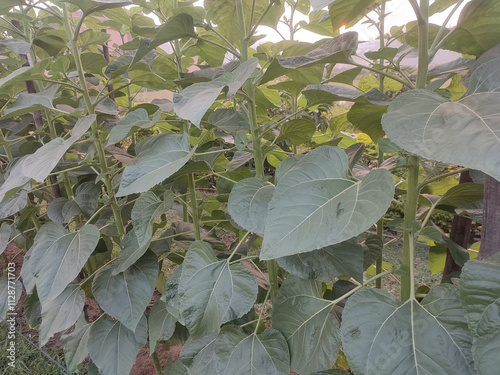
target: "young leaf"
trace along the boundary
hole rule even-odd
[[[499,320],[500,298],[500,255],[497,254],[489,258],[481,260],[472,260],[466,263],[462,271],[460,282],[460,295],[464,308],[471,333],[475,339],[473,348],[475,364],[479,374],[491,374],[498,370],[498,351],[500,348],[500,324]]]
[[[158,263],[155,254],[151,251],[147,251],[138,261],[124,271],[117,273],[115,264],[110,264],[101,268],[96,275],[92,284],[92,292],[96,300],[104,311],[116,319],[120,321],[123,325],[131,330],[135,330],[144,314],[144,312],[154,292],[156,279],[158,275]]]
[[[100,374],[113,375],[118,375],[129,374],[136,360],[136,357],[141,348],[146,344],[147,338],[147,324],[145,316],[142,316],[136,329],[132,331],[123,325],[118,320],[113,321],[109,319],[102,318],[92,324],[90,331],[90,337],[88,343],[88,348],[91,360],[98,366]]]
[[[298,146],[310,140],[316,130],[316,125],[313,121],[306,119],[293,119],[283,124],[281,129],[280,134],[276,140],[278,142],[282,141],[287,140],[293,145]]]
[[[42,306],[42,322],[39,329],[40,333],[40,345],[43,346],[55,333],[60,332],[69,328],[74,324],[82,313],[85,302],[85,294],[78,284],[70,284],[65,288],[63,292],[52,301]]]
[[[61,336],[61,341],[63,345],[64,349],[65,361],[68,369],[73,372],[78,372],[78,365],[83,362],[88,355],[88,343],[90,335],[90,330],[93,324],[84,324],[76,327],[74,331],[69,334]]]
[[[264,225],[268,206],[274,192],[274,185],[268,182],[264,182],[258,178],[247,178],[236,183],[229,196],[228,207],[228,212],[238,225],[247,230],[258,233],[264,233],[265,227]]]
[[[363,275],[363,248],[359,245],[350,241],[346,241],[339,244],[329,246],[309,252],[284,257],[277,259],[279,265],[287,271],[292,274],[303,279],[308,279],[326,281],[339,276],[349,276],[359,281],[362,281]]]
[[[342,332],[342,341],[348,361],[355,373],[364,374],[404,374],[413,373],[444,374],[475,374],[471,351],[472,339],[469,335],[464,314],[458,295],[458,288],[451,285],[442,285],[434,288],[424,299],[421,304],[412,298],[403,304],[386,292],[375,289],[363,289],[349,298],[343,311]]]
[[[239,328],[231,326],[227,326],[222,329],[220,334],[215,343],[215,347],[217,370],[217,374],[225,375],[242,374],[251,374],[274,375],[287,374],[289,371],[290,361],[288,348],[286,340],[279,331],[273,329],[265,330],[261,335],[252,334],[248,336]]]
[[[166,308],[166,303],[160,299],[158,299],[152,309],[149,315],[148,320],[149,339],[150,355],[155,351],[157,342],[160,341],[166,341],[174,334],[176,320],[174,316],[169,313]]]
[[[185,257],[179,282],[180,312],[185,321],[186,325],[194,339],[213,333],[218,333],[222,324],[242,316],[250,310],[257,296],[257,282],[254,276],[239,264],[230,265],[226,260],[218,261],[209,244],[196,240],[190,247]]]
[[[278,292],[276,304],[273,310],[272,323],[273,327],[282,333],[286,339],[290,350],[291,366],[294,371],[307,374],[331,367],[334,363],[340,348],[340,337],[338,321],[331,313],[333,306],[331,301],[327,301],[321,298],[322,294],[321,283],[313,280],[303,280],[293,276],[288,276]]]
[[[189,137],[185,132],[183,135],[162,134],[149,138],[139,142],[136,147],[137,156],[134,160],[133,164],[126,167],[123,173],[120,187],[117,193],[118,197],[146,191],[161,182],[181,168],[190,159],[196,149],[190,150]]]
[[[160,111],[155,113],[152,120],[150,120],[147,112],[144,108],[140,108],[133,111],[124,116],[111,130],[108,141],[107,146],[109,146],[119,142],[130,135],[138,128],[145,129],[149,128],[153,126],[159,121],[161,115]]]
[[[496,156],[500,151],[500,128],[499,123],[500,113],[497,109],[500,102],[500,81],[495,78],[497,74],[500,58],[483,64],[471,74],[468,92],[457,102],[451,102],[435,93],[427,90],[414,90],[404,93],[396,98],[389,107],[388,112],[382,119],[383,127],[390,139],[399,146],[408,151],[426,158],[481,170],[495,178],[500,180],[500,165]],[[474,153],[462,152],[466,149],[475,149]]]
[[[67,232],[62,225],[50,222],[41,227],[34,240],[35,245],[30,249],[31,255],[29,262],[29,268],[36,284],[39,298],[43,307],[61,294],[69,283],[76,277],[95,248],[100,238],[100,232],[96,226],[89,224],[82,227],[79,231],[73,232]]]
[[[345,178],[336,177],[347,173],[348,169],[346,156],[341,164],[336,164],[334,158],[319,164],[316,154],[321,147],[312,151],[299,162],[303,165],[310,161],[311,167],[304,169],[294,166],[279,178],[275,193],[269,205],[266,227],[261,253],[261,259],[272,259],[318,249],[344,241],[358,235],[368,228],[384,214],[393,198],[394,188],[392,177],[388,171],[379,169],[370,171],[362,181],[356,183]]]

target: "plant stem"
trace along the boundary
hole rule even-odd
[[[198,212],[198,206],[196,198],[195,184],[194,180],[194,176],[191,172],[188,176],[188,186],[190,197],[190,202],[192,214],[192,220],[193,220],[195,240],[201,240],[199,217]]]
[[[69,41],[70,50],[73,57],[78,74],[84,100],[86,104],[88,115],[95,114],[95,109],[85,82],[85,77],[78,47],[76,43],[78,36],[77,32],[83,21],[83,15],[74,32],[72,31],[71,24],[71,15],[67,3],[63,3],[63,7],[64,13],[63,22]],[[103,181],[110,199],[114,218],[120,238],[122,238],[124,234],[123,222],[116,198],[113,193],[112,182],[110,176],[110,171],[107,165],[103,143],[100,137],[99,128],[97,122],[92,123],[92,131],[96,140],[95,144],[98,151],[99,161],[103,175]]]
[[[435,181],[464,172],[469,170],[469,168],[461,168],[456,170],[455,170],[436,176],[433,177],[425,180],[418,185],[419,189],[420,189],[429,184]]]

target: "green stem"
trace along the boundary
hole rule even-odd
[[[238,243],[230,255],[227,259],[227,261],[229,264],[231,260],[234,255],[243,243],[247,238],[250,233],[248,230]]]
[[[392,79],[403,84],[411,89],[414,89],[415,87],[411,81],[402,79],[399,77],[395,75],[390,74],[378,69],[372,68],[372,67],[357,63],[350,59],[349,64],[351,65],[365,69],[373,72],[385,77],[391,78]]]
[[[79,50],[76,41],[78,38],[78,32],[83,16],[78,23],[73,33],[71,26],[71,14],[68,8],[68,4],[64,2],[63,7],[64,13],[63,22],[69,41],[70,50],[73,57],[78,74],[84,100],[87,107],[88,115],[95,114],[95,109],[85,82],[85,77]],[[92,123],[92,131],[96,140],[95,144],[98,152],[101,169],[101,173],[103,173],[103,180],[110,199],[112,200],[112,209],[117,228],[120,238],[124,236],[124,229],[121,214],[115,197],[113,193],[112,183],[109,169],[106,160],[104,146],[100,136],[99,129],[97,122]]]
[[[384,217],[380,218],[376,225],[376,229],[377,235],[381,240],[383,245],[383,225]],[[380,256],[379,257],[376,261],[376,274],[380,274],[382,271],[383,262],[382,255],[383,247],[382,247]],[[380,168],[381,164],[383,163],[384,157],[383,153],[379,148],[378,153],[378,167]],[[376,280],[376,288],[382,289],[382,278],[380,278]]]
[[[154,364],[155,370],[157,375],[162,375],[162,370],[160,361],[157,353],[155,349],[151,356]]]
[[[272,290],[272,288],[269,288],[267,292],[263,303],[262,304],[261,311],[260,311],[258,319],[253,334],[256,335],[259,327],[260,322],[262,318],[263,312],[264,312],[266,303],[269,297]]]
[[[458,1],[454,8],[450,11],[435,37],[431,46],[429,49],[429,57],[431,61],[433,57],[434,57],[436,53],[440,48],[444,42],[448,39],[448,36],[452,33],[448,33],[444,38],[441,38],[443,34],[447,31],[446,26],[449,21],[453,15],[458,9],[460,7],[464,0],[458,0]]]
[[[196,198],[195,184],[194,180],[194,176],[191,172],[188,176],[188,186],[190,197],[190,201],[194,230],[195,240],[201,240],[200,227],[198,211],[198,206]]]
[[[383,0],[381,2],[381,8],[379,18],[379,30],[380,44],[379,44],[381,49],[385,47],[385,19],[386,13],[385,15],[386,2],[387,1]],[[379,88],[381,92],[384,92],[384,76],[380,76],[379,79]],[[384,59],[381,58],[379,62],[380,66],[384,66]]]

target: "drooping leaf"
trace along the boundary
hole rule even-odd
[[[238,225],[247,230],[258,233],[263,233],[265,229],[265,219],[267,215],[267,208],[274,192],[274,187],[271,183],[265,182],[258,178],[247,178],[236,183],[229,196],[228,207],[228,212]]]
[[[344,241],[342,243],[325,247],[318,250],[292,255],[277,259],[279,265],[287,271],[295,276],[305,279],[327,281],[339,276],[349,276],[359,281],[362,281],[363,275],[363,248],[354,242]]]
[[[202,118],[208,109],[217,98],[224,87],[228,86],[227,98],[231,99],[235,95],[237,91],[251,75],[257,67],[258,61],[255,57],[238,66],[232,73],[226,73],[220,77],[208,82],[195,83],[178,93],[174,93],[173,101],[174,103],[174,110],[179,117],[189,120],[199,128],[200,124]]]
[[[500,322],[498,318],[500,309],[500,255],[497,254],[489,258],[481,260],[472,260],[466,263],[462,271],[460,282],[460,295],[468,321],[470,331],[474,338],[473,350],[474,354],[475,364],[479,374],[493,374],[498,368],[498,351],[500,347]]]
[[[179,282],[180,312],[185,321],[186,325],[194,339],[213,333],[219,332],[220,326],[224,323],[240,317],[249,311],[255,301],[257,294],[257,282],[254,276],[239,264],[230,265],[226,260],[218,261],[209,244],[197,240],[190,247],[185,257]]]
[[[4,252],[9,242],[11,233],[11,227],[7,222],[3,222],[0,227],[0,256]]]
[[[500,25],[500,4],[495,0],[471,0],[464,8],[461,13],[457,24],[444,44],[443,48],[466,54],[478,56],[500,43],[500,36],[495,31]]]
[[[91,359],[98,367],[101,374],[112,375],[118,375],[129,374],[136,360],[136,356],[147,340],[147,322],[144,315],[139,322],[135,331],[132,331],[116,320],[113,321],[106,318],[102,318],[92,324],[90,331],[90,336],[88,342],[88,349]]]
[[[73,232],[67,232],[62,225],[50,222],[41,227],[35,238],[33,247],[30,249],[31,257],[29,260],[29,268],[34,278],[36,284],[38,295],[43,307],[62,293],[70,282],[74,280],[95,248],[99,240],[100,233],[96,226],[89,224],[83,226],[80,230]]]
[[[169,313],[166,308],[166,303],[160,299],[158,299],[153,307],[150,312],[148,320],[149,339],[150,355],[155,351],[157,342],[160,341],[165,341],[169,339],[172,335],[174,333],[176,320],[174,316]]]
[[[414,298],[402,303],[386,292],[375,289],[363,289],[349,298],[344,310],[341,330],[343,344],[348,361],[354,371],[360,374],[407,374],[411,373],[446,374],[475,374],[471,350],[472,340],[468,333],[466,320],[458,295],[458,288],[452,285],[442,285],[434,288],[424,299],[420,305]]]
[[[55,333],[60,332],[69,328],[75,323],[82,312],[85,302],[85,294],[78,284],[70,284],[65,288],[63,292],[50,302],[42,306],[42,322],[40,326],[40,344],[43,346]]]
[[[158,275],[158,262],[155,254],[151,251],[147,251],[141,258],[131,266],[122,272],[116,272],[117,265],[113,264],[107,265],[101,268],[96,275],[92,284],[92,292],[100,307],[107,313],[119,321],[126,327],[133,331],[139,323],[150,300],[154,292],[156,279]]]
[[[27,199],[28,195],[26,190],[22,190],[12,196],[11,198],[0,204],[0,219],[4,219],[18,212],[24,208],[27,203]]]
[[[8,280],[4,277],[0,277],[0,316],[3,320],[7,318],[11,319],[17,315],[15,307],[21,296],[22,292],[22,283],[18,280]],[[14,296],[14,300],[8,298],[10,297]]]
[[[372,225],[385,213],[393,197],[394,187],[390,173],[383,169],[372,170],[359,182],[353,182],[345,177],[348,170],[346,155],[339,164],[336,154],[326,158],[321,154],[322,161],[320,165],[318,157],[322,149],[336,149],[332,147],[326,146],[311,151],[294,166],[284,173],[277,171],[278,181],[275,192],[269,206],[261,254],[261,259],[272,259],[314,250],[345,241],[361,233]]]
[[[190,159],[196,149],[190,150],[189,140],[189,136],[185,133],[181,135],[161,134],[138,142],[136,149],[137,157],[133,159],[133,164],[126,167],[123,174],[119,190],[118,189],[117,196],[123,196],[146,191],[161,182],[181,168]]]
[[[322,290],[320,282],[312,280],[303,280],[293,276],[288,276],[278,292],[276,303],[273,309],[272,323],[273,327],[282,333],[287,341],[290,350],[291,366],[293,370],[299,373],[309,373],[331,367],[334,363],[340,348],[340,337],[338,321],[331,313],[333,306],[332,302],[322,299]]]
[[[310,140],[316,130],[316,125],[313,121],[306,119],[293,119],[283,124],[279,135],[276,141],[278,142],[282,141],[287,140],[293,145],[298,146]]]
[[[48,89],[43,91],[39,93],[33,93],[23,92],[19,94],[16,100],[13,105],[12,105],[4,111],[4,119],[22,115],[38,110],[43,110],[48,109],[61,112],[53,106],[52,102],[57,91],[59,87],[58,85],[54,85]]]
[[[78,365],[89,355],[88,348],[88,343],[90,335],[90,330],[93,324],[83,324],[83,325],[75,327],[75,330],[69,334],[61,336],[61,341],[63,345],[66,365],[69,370],[74,372],[78,372]]]
[[[16,191],[32,179],[41,182],[49,175],[70,146],[80,138],[90,127],[95,120],[96,115],[90,115],[82,118],[76,123],[72,130],[72,136],[65,140],[59,137],[52,140],[40,148],[34,153],[21,158],[15,165],[6,179],[0,188],[0,200],[2,200],[10,195],[12,191]]]
[[[383,242],[380,237],[374,235],[370,235],[362,242],[363,252],[363,269],[365,270],[371,266],[382,254]]]
[[[193,24],[193,17],[186,13],[181,13],[170,18],[161,26],[156,34],[153,38],[151,45],[152,49],[158,47],[161,45],[170,41],[187,37],[196,37],[196,35]]]
[[[145,129],[149,128],[153,126],[159,121],[161,114],[160,112],[156,112],[152,120],[150,120],[147,112],[144,108],[140,108],[131,112],[130,112],[121,119],[111,130],[108,140],[107,146],[109,146],[118,142],[119,142],[130,135],[138,128]]]
[[[288,348],[286,340],[279,331],[272,329],[265,330],[261,335],[252,334],[248,336],[238,327],[228,326],[223,328],[215,343],[217,373],[222,375],[245,374],[251,374],[274,375],[285,374],[289,372],[290,361]]]

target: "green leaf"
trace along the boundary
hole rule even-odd
[[[9,315],[7,313],[16,314],[16,310],[15,307],[21,296],[23,289],[23,285],[19,280],[11,281],[4,277],[0,277],[0,317],[3,319],[11,318],[15,315]],[[14,290],[14,300],[8,298],[11,297],[12,299],[12,293]],[[12,304],[10,303],[15,302]]]
[[[0,227],[0,256],[4,252],[9,242],[11,234],[11,227],[8,223],[4,222],[3,222]]]
[[[83,310],[85,302],[85,293],[78,284],[69,284],[60,295],[50,302],[42,306],[41,315],[42,313],[42,322],[39,329],[40,333],[40,344],[41,346],[45,345],[50,338],[56,333],[60,332],[69,328],[77,321]]]
[[[117,272],[117,266],[113,264],[106,265],[99,270],[94,279],[92,285],[92,292],[100,307],[107,313],[119,321],[126,327],[132,330],[136,329],[154,292],[156,279],[158,275],[158,262],[155,254],[151,251],[147,251],[141,258],[131,266],[122,272]]]
[[[9,199],[0,204],[0,219],[4,219],[15,214],[20,211],[26,206],[27,202],[28,195],[26,190],[22,190],[15,194]]]
[[[277,259],[279,265],[291,274],[304,279],[309,279],[323,281],[327,281],[339,276],[348,276],[362,282],[363,277],[363,248],[359,245],[350,241],[346,241],[339,244],[329,246],[309,252],[289,256]]]
[[[49,203],[47,207],[47,215],[49,219],[55,222],[62,224],[70,222],[71,218],[82,213],[77,203],[64,197],[56,198],[56,199]]]
[[[57,0],[57,2],[65,2],[73,4],[77,6],[81,9],[87,14],[102,11],[107,9],[118,8],[129,5],[132,5],[132,0]]]
[[[205,336],[198,340],[193,340],[190,336],[183,347],[178,360],[171,367],[167,364],[165,372],[171,375],[191,375],[216,374],[216,368],[215,343],[218,336],[214,334]]]
[[[197,37],[194,29],[193,18],[192,16],[186,13],[181,13],[168,19],[168,21],[160,27],[153,39],[151,45],[152,48],[156,48],[165,43],[175,40],[187,37]]]
[[[220,129],[231,133],[235,133],[240,130],[250,130],[249,120],[245,112],[231,108],[219,108],[209,115],[208,122]]]
[[[92,182],[84,182],[77,187],[74,201],[79,207],[82,213],[86,218],[90,218],[95,212],[98,206],[98,202],[100,190],[98,186]]]
[[[460,296],[465,310],[470,331],[474,338],[474,343],[473,348],[475,364],[479,374],[483,375],[492,374],[496,372],[498,368],[498,352],[500,348],[500,322],[499,318],[500,304],[500,255],[496,254],[489,258],[481,260],[474,260],[468,261],[462,271],[460,282]]]
[[[391,61],[394,59],[399,51],[399,49],[397,48],[384,47],[377,50],[379,51],[366,52],[365,55],[368,59],[375,60],[383,59]]]
[[[103,69],[107,67],[108,63],[105,59],[102,53],[88,52],[80,55],[84,71],[91,74],[103,76]]]
[[[21,5],[25,5],[25,1],[23,0],[3,0],[1,5],[0,6],[0,15],[3,15],[9,13],[10,10],[15,6]]]
[[[78,365],[83,362],[88,355],[88,343],[90,335],[90,330],[93,324],[83,324],[83,325],[75,327],[75,330],[69,334],[63,335],[61,336],[61,340],[64,350],[65,362],[68,369],[73,372],[78,372]]]
[[[374,289],[363,289],[349,298],[343,311],[342,330],[342,340],[346,355],[352,370],[358,374],[415,374],[419,373],[436,374],[475,374],[471,350],[472,340],[469,335],[464,314],[458,295],[458,288],[452,285],[443,285],[433,288],[420,304],[414,298],[402,303],[385,291]]]
[[[369,103],[380,106],[385,106],[389,104],[391,99],[376,89],[372,89],[366,93],[360,91],[347,86],[343,84],[333,83],[334,84],[310,85],[306,86],[303,92],[304,96],[306,97],[309,105],[324,104],[330,104],[336,101],[344,101],[365,103]]]
[[[43,307],[62,293],[70,282],[74,280],[97,245],[100,235],[100,233],[96,226],[89,224],[83,226],[80,230],[73,232],[67,232],[63,226],[52,222],[43,225],[35,237],[34,244],[30,250],[31,254],[29,261],[29,267],[34,277],[39,298]]]
[[[176,320],[174,316],[169,313],[166,308],[166,303],[160,299],[158,299],[152,309],[149,315],[148,320],[149,339],[150,355],[155,351],[157,342],[160,341],[166,341],[174,334]]]
[[[133,159],[133,164],[126,167],[123,173],[119,189],[117,193],[118,197],[146,191],[158,184],[177,171],[190,159],[196,149],[190,150],[189,137],[186,133],[181,135],[165,134],[161,134],[138,142],[136,149],[137,157]]]
[[[72,136],[65,140],[59,137],[52,140],[40,148],[33,154],[28,155],[18,160],[10,172],[10,173],[0,188],[0,201],[9,196],[14,191],[18,190],[32,179],[41,182],[50,174],[62,157],[73,143],[77,141],[90,127],[95,120],[96,115],[90,115],[82,118],[75,124],[72,130]]]
[[[237,91],[253,73],[257,67],[258,61],[255,57],[238,66],[233,72],[225,74],[211,81],[207,82],[196,83],[186,88],[178,93],[174,93],[173,99],[174,105],[174,110],[179,117],[189,120],[199,128],[201,119],[209,108],[217,98],[224,87],[228,86],[227,98],[230,99],[235,95]]]
[[[376,105],[369,103],[363,103],[355,103],[350,109],[347,115],[348,121],[364,133],[368,134],[374,143],[377,143],[379,139],[384,137],[385,133],[382,127],[382,117],[387,111],[387,105]]]
[[[450,7],[458,2],[458,0],[436,0],[430,5],[429,10],[429,16],[431,16],[437,13],[443,12],[444,11]]]
[[[246,374],[277,375],[289,373],[290,359],[287,343],[284,337],[279,331],[272,329],[265,330],[262,334],[258,335],[254,334],[247,336],[240,328],[232,326],[227,326],[222,329],[220,334],[215,343],[215,347],[217,368],[217,374],[225,375]]]
[[[53,106],[52,102],[59,88],[59,85],[55,85],[39,93],[29,93],[25,91],[19,94],[15,102],[4,111],[3,119],[19,116],[39,110],[44,110],[49,109],[58,112],[63,112],[58,110]]]
[[[147,338],[147,324],[145,316],[143,316],[134,332],[123,325],[118,321],[113,321],[106,318],[102,318],[92,324],[90,331],[90,337],[88,343],[88,348],[91,360],[98,366],[100,374],[113,375],[118,375],[129,374],[133,366],[136,361],[136,357],[142,347],[146,344]]]
[[[287,140],[293,145],[298,146],[306,142],[310,141],[316,130],[316,125],[313,121],[306,119],[293,119],[283,124],[281,128],[280,134],[276,140],[278,142],[282,141]]]
[[[333,28],[336,30],[343,26],[354,25],[373,9],[371,5],[376,1],[374,0],[336,0],[329,3],[329,12]]]
[[[239,264],[230,265],[226,260],[218,261],[209,244],[197,240],[190,247],[185,257],[179,282],[180,312],[185,321],[186,325],[194,339],[213,333],[218,333],[221,325],[234,319],[241,317],[251,309],[257,296],[257,281],[253,275]]]
[[[449,206],[458,207],[462,206],[479,201],[483,199],[484,191],[484,185],[470,182],[466,183],[461,183],[450,188],[443,196],[439,201],[439,205],[445,205]]]
[[[280,164],[276,174],[278,181],[275,194],[269,204],[263,243],[261,253],[261,260],[272,259],[318,249],[347,240],[365,231],[385,213],[393,198],[394,186],[392,177],[388,171],[380,169],[370,171],[362,181],[354,182],[346,178],[348,172],[347,157],[341,149],[325,146],[311,151],[283,174],[282,169],[288,167],[286,160]],[[344,155],[339,163],[339,151]],[[323,155],[324,152],[331,152],[331,155]]]
[[[306,374],[331,367],[334,363],[340,348],[340,337],[338,321],[331,312],[333,308],[332,302],[322,299],[322,288],[320,282],[311,280],[303,280],[293,276],[288,276],[278,292],[276,303],[273,309],[272,323],[273,327],[282,333],[287,340],[290,352],[291,366],[294,371]]]
[[[443,48],[466,54],[478,56],[500,43],[500,36],[495,32],[500,26],[500,3],[495,0],[471,0],[464,8],[461,13],[457,24],[444,44]]]
[[[53,221],[60,223],[68,223],[71,219],[73,217],[77,215],[83,215],[87,218],[90,218],[95,211],[98,205],[98,200],[100,191],[99,187],[92,182],[85,182],[78,186],[74,200],[70,200],[64,197],[57,198],[47,205],[47,216]]]
[[[500,133],[498,105],[500,98],[500,87],[498,79],[489,80],[489,76],[495,76],[499,68],[497,60],[493,60],[484,64],[471,75],[469,90],[464,97],[457,102],[451,102],[434,93],[427,90],[414,90],[404,93],[396,98],[389,107],[388,112],[382,119],[383,127],[390,139],[399,146],[408,151],[426,158],[480,170],[500,180],[500,165],[496,156],[500,151]],[[478,152],[468,153],[462,151],[466,149],[473,149]]]
[[[140,108],[131,112],[130,112],[121,119],[111,130],[107,144],[109,146],[119,142],[134,133],[138,128],[143,129],[147,129],[152,127],[159,121],[161,114],[160,112],[156,112],[152,120],[150,120],[147,112],[144,108]]]
[[[153,192],[147,192],[140,195],[133,206],[131,215],[132,223],[136,237],[140,246],[143,246],[151,240],[153,233],[152,221],[167,211],[169,207],[164,204]]]
[[[258,178],[248,178],[237,182],[230,192],[228,204],[228,212],[233,219],[238,225],[247,230],[258,233],[263,233],[265,229],[265,219],[267,215],[267,208],[274,192],[274,185],[268,182],[264,182]]]
[[[369,235],[362,244],[363,250],[363,269],[365,270],[369,268],[382,254],[383,246],[383,242],[379,236],[375,235]]]

